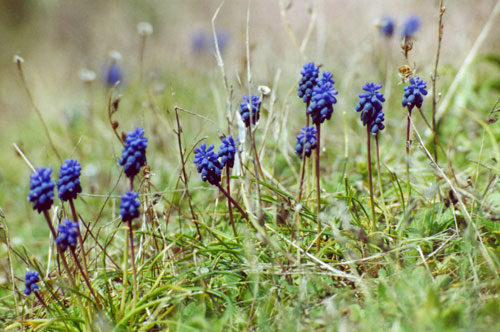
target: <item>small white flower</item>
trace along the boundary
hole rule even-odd
[[[137,26],[137,30],[139,34],[140,35],[144,36],[148,36],[152,34],[153,32],[153,28],[151,24],[147,22],[140,22]]]
[[[263,85],[259,85],[261,86],[258,86],[258,90],[260,94],[264,96],[269,94],[271,91],[271,89],[267,86]]]
[[[24,59],[18,55],[14,55],[13,59],[14,63],[24,63]]]
[[[95,72],[91,70],[86,68],[82,68],[79,72],[79,79],[85,82],[91,82],[95,80],[96,78],[96,74]]]
[[[114,50],[109,52],[109,58],[112,60],[116,61],[120,61],[122,58],[122,54],[117,51]]]
[[[300,212],[302,209],[302,205],[303,204],[299,203],[295,205],[295,210],[296,212]]]

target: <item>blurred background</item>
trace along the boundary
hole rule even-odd
[[[149,22],[154,30],[146,45],[144,61],[145,80],[151,75],[159,77],[166,86],[190,77],[211,75],[218,85],[221,81],[213,50],[211,20],[221,0],[113,1],[89,0],[85,1],[61,0],[0,0],[0,107],[2,114],[0,125],[4,127],[32,113],[19,80],[12,58],[16,53],[24,58],[26,75],[37,102],[44,113],[60,112],[84,101],[83,85],[79,77],[80,70],[84,67],[96,72],[98,82],[112,50],[120,53],[124,84],[131,83],[138,73],[141,39],[137,31],[138,22]],[[408,15],[418,15],[422,22],[412,57],[419,73],[428,74],[432,68],[436,42],[438,0],[388,0],[376,1],[364,0],[352,1],[330,0],[283,0],[233,0],[224,2],[216,21],[229,81],[234,86],[245,80],[245,40],[247,9],[250,2],[250,40],[253,78],[255,83],[271,85],[278,68],[282,70],[282,80],[286,90],[299,79],[300,67],[306,60],[320,62],[337,77],[366,75],[377,69],[373,65],[379,52],[389,50],[395,60],[394,68],[403,63],[399,47],[401,25]],[[492,0],[473,1],[455,0],[445,2],[447,9],[444,18],[445,28],[441,64],[455,66],[461,63],[481,30],[496,1]],[[375,25],[385,15],[389,15],[396,21],[393,41],[385,45]],[[312,14],[312,8],[316,8],[316,23],[308,43],[302,54],[298,52],[287,30],[287,25],[300,44],[307,31]],[[496,27],[481,50],[485,53],[499,49],[500,35]],[[196,107],[206,102],[205,98],[211,94],[206,91],[199,91],[198,101],[185,107]],[[280,8],[286,12],[286,21],[280,14]]]

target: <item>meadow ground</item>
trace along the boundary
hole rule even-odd
[[[3,153],[0,163],[0,272],[0,329],[47,331],[279,331],[500,331],[500,217],[499,192],[500,128],[497,120],[500,109],[500,1],[367,1],[304,1],[232,0],[221,5],[218,1],[4,1],[0,1],[0,30],[3,40],[0,52],[0,143]],[[62,162],[69,157],[80,161],[82,191],[71,204],[56,197],[47,212],[51,224],[58,225],[66,218],[79,219],[85,254],[79,243],[61,256],[44,217],[29,201],[31,167],[52,167],[52,181],[57,181]],[[320,148],[303,161],[295,152],[297,134],[306,123],[306,104],[296,96],[302,68],[309,61],[332,73],[338,93],[331,118],[320,125]],[[239,142],[236,160],[230,175],[230,195],[234,201],[228,206],[226,169],[222,170],[221,188],[203,181],[197,171],[194,149],[204,142],[219,151],[221,138],[230,134]],[[147,166],[141,167],[131,188],[139,193],[139,217],[122,223],[121,198],[132,185],[120,163],[125,135],[136,127],[145,129]],[[385,129],[368,136],[356,108],[365,82],[381,83]],[[422,106],[413,109],[407,146],[408,110],[400,104],[410,76],[428,82]],[[259,121],[247,129],[239,117],[243,96],[255,94],[261,103]],[[407,39],[405,54],[401,35],[406,17],[416,15],[421,22],[417,32]],[[39,290],[25,296],[25,272],[36,271],[40,274]],[[395,19],[394,35],[384,36],[380,28],[386,14]],[[112,62],[122,83],[114,87],[108,74]],[[440,16],[443,24],[442,43],[438,44]],[[321,183],[319,214],[317,180]],[[216,50],[213,35],[220,41]]]

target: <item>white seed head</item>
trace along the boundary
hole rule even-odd
[[[151,24],[147,22],[140,22],[137,26],[137,30],[139,34],[140,35],[144,36],[148,36],[152,34],[153,32],[153,28]]]
[[[258,90],[260,94],[266,96],[264,95],[268,95],[271,91],[271,89],[267,86],[263,85],[259,85],[261,86],[258,86]]]
[[[114,50],[109,52],[109,58],[112,60],[116,61],[120,61],[122,59],[122,55],[118,51],[114,51]]]
[[[86,68],[82,68],[79,72],[79,78],[84,82],[91,82],[95,80],[96,78],[96,74],[95,72],[91,70]]]
[[[299,213],[302,209],[302,205],[303,204],[299,203],[295,205],[295,212]]]
[[[24,63],[24,59],[18,55],[14,55],[13,59],[14,63],[18,64],[19,63]]]

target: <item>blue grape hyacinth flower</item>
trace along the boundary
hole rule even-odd
[[[299,82],[298,91],[298,97],[302,99],[304,103],[309,103],[311,99],[313,91],[314,86],[316,85],[319,73],[319,68],[315,66],[316,65],[312,62],[305,64],[301,72],[302,77]]]
[[[214,146],[210,145],[207,149],[206,143],[202,143],[199,148],[195,148],[195,157],[194,162],[197,166],[197,170],[201,175],[202,181],[206,182],[207,181],[213,185],[218,185],[221,180],[221,171],[222,167],[223,167],[218,158],[218,155],[214,151]]]
[[[146,164],[146,151],[148,139],[144,135],[144,130],[141,128],[135,128],[135,130],[128,133],[122,153],[122,155],[119,161],[119,165],[124,167],[124,171],[127,177],[132,178],[139,173],[140,168]]]
[[[38,282],[40,281],[39,274],[38,272],[34,271],[28,271],[25,275],[25,284],[24,295],[29,296],[32,292],[36,292],[39,288]]]
[[[240,114],[243,121],[246,127],[250,127],[250,111],[249,107],[250,105],[252,116],[251,114],[252,120],[252,125],[255,125],[258,120],[259,120],[261,103],[258,96],[253,95],[243,97],[243,102],[240,103]]]
[[[30,174],[30,191],[28,195],[28,201],[33,203],[33,209],[38,211],[38,213],[50,209],[53,203],[54,191],[54,183],[51,179],[52,168],[36,168],[34,173]]]
[[[309,107],[307,108],[307,112],[311,117],[313,123],[318,125],[324,122],[325,120],[330,119],[333,113],[333,105],[338,101],[335,97],[338,93],[336,89],[332,86],[335,82],[332,79],[333,75],[328,72],[324,72],[321,79],[317,80],[317,85],[314,87]]]
[[[139,195],[137,192],[127,190],[121,198],[120,210],[119,213],[122,218],[122,222],[127,222],[139,217],[140,213],[139,211],[140,203],[138,199]]]
[[[394,31],[394,27],[395,23],[393,18],[389,16],[384,16],[380,22],[378,26],[380,31],[382,35],[389,38],[393,36]]]
[[[230,135],[229,135],[225,138],[221,139],[222,143],[220,147],[218,154],[219,159],[223,169],[226,165],[229,168],[233,168],[234,164],[235,156],[237,151],[235,142],[232,136]]]
[[[208,41],[206,33],[201,29],[197,29],[191,33],[191,48],[194,54],[199,54],[203,53],[208,44]]]
[[[407,108],[410,113],[415,106],[420,109],[422,106],[423,100],[423,96],[427,95],[427,83],[418,77],[417,78],[409,77],[410,84],[404,87],[404,95],[402,101],[402,106]]]
[[[56,244],[60,247],[63,252],[69,247],[73,249],[76,248],[77,243],[77,239],[79,235],[79,230],[78,223],[70,220],[66,218],[63,223],[58,226],[58,235],[56,239]]]
[[[413,15],[406,18],[403,24],[402,37],[405,38],[414,38],[420,27],[420,18],[417,16]]]
[[[295,149],[296,153],[302,158],[304,152],[306,157],[310,157],[313,150],[317,148],[317,132],[314,126],[304,126],[301,130],[297,137],[297,141]]]
[[[80,181],[81,167],[80,163],[74,159],[66,159],[64,163],[60,168],[59,177],[57,183],[58,197],[63,201],[67,201],[71,199],[76,199],[77,195],[82,192]]]
[[[385,99],[382,93],[378,91],[383,85],[372,83],[366,83],[362,89],[367,92],[359,94],[360,101],[355,108],[356,112],[361,112],[361,117],[364,126],[367,126],[372,134],[376,134],[385,128],[383,123],[384,119],[384,114],[382,110],[382,102],[385,102]]]
[[[226,48],[228,44],[230,39],[230,35],[228,31],[226,29],[222,28],[218,28],[217,30],[216,28],[216,33],[218,44],[219,50],[222,54]],[[215,39],[213,39],[212,44],[214,51],[215,49]]]
[[[105,68],[105,80],[108,85],[111,86],[115,85],[118,82],[122,82],[123,80],[123,74],[122,70],[120,66],[116,61]]]

